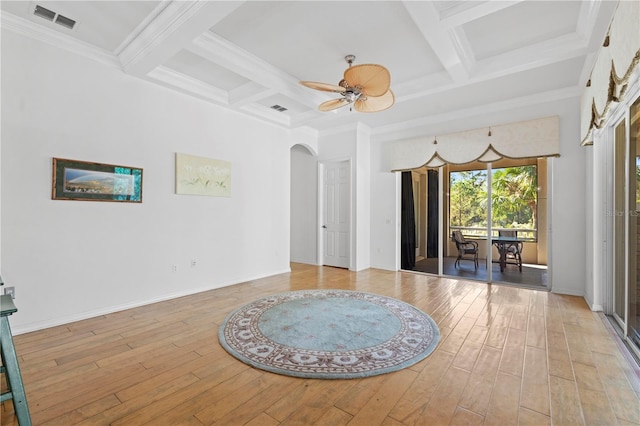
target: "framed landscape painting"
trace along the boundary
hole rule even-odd
[[[218,197],[231,197],[231,163],[226,161],[201,157],[185,154],[176,153],[176,182],[175,186],[177,194],[200,195]]]
[[[142,168],[81,161],[57,158],[53,158],[53,172],[52,199],[59,200],[74,200],[142,203]]]

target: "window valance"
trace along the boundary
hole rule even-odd
[[[583,92],[581,102],[581,145],[590,145],[593,141],[593,131],[600,128],[607,119],[612,103],[623,100],[628,83],[634,72],[638,69],[640,61],[640,1],[620,1],[613,18],[603,45],[600,49],[586,88]]]
[[[552,116],[543,118],[495,126],[436,136],[431,138],[423,137],[395,142],[393,148],[392,171],[409,170],[424,166],[431,167],[438,167],[448,163],[453,164],[463,164],[475,161],[490,162],[496,161],[502,158],[531,158],[555,156],[559,156],[559,116]]]

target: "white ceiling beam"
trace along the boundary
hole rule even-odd
[[[452,41],[466,71],[466,75],[467,77],[472,74],[475,67],[476,62],[473,50],[462,27],[449,29],[449,35]]]
[[[440,15],[440,20],[442,25],[448,28],[458,27],[467,23],[495,13],[524,1],[525,0],[513,0],[511,1],[495,1],[473,2],[465,2],[456,7],[444,10]]]
[[[575,34],[560,37],[514,51],[484,59],[475,65],[474,72],[469,78],[463,81],[453,81],[443,72],[435,73],[396,85],[394,89],[396,104],[434,94],[439,93],[507,75],[549,65],[558,62],[581,56],[586,53],[585,40]]]
[[[585,55],[587,52],[587,45],[586,40],[576,33],[561,36],[535,44],[484,59],[476,64],[476,76],[481,79],[494,78],[501,76],[523,71]]]
[[[242,5],[244,1],[218,1],[196,0],[194,1],[173,1],[164,7],[151,22],[144,22],[147,26],[143,29],[138,28],[133,32],[137,34],[126,47],[120,46],[119,58],[125,71],[130,74],[143,77],[151,71],[164,63],[173,56],[196,37],[209,29],[218,22]]]
[[[256,102],[276,94],[278,93],[274,90],[265,87],[251,81],[229,91],[229,104],[232,106],[237,108],[245,105],[249,103]]]
[[[439,14],[436,8],[432,2],[424,2],[404,1],[403,3],[410,16],[425,39],[429,44],[443,66],[454,81],[463,81],[469,77],[468,64],[473,64],[474,60],[469,51],[465,51],[464,43],[460,44],[455,42],[456,35],[451,32],[451,29],[442,24],[439,18]]]
[[[296,78],[252,54],[242,49],[223,38],[211,32],[206,32],[193,40],[191,45],[187,47],[189,51],[232,71],[264,87],[275,91],[291,98],[304,105],[314,108],[320,103],[331,98],[321,93],[302,86]]]
[[[172,89],[181,91],[190,95],[220,104],[225,105],[229,105],[228,94],[226,91],[217,88],[192,77],[163,66],[160,66],[149,72],[145,79],[154,81]]]

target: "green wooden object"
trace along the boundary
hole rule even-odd
[[[0,401],[13,400],[14,409],[20,426],[29,426],[32,424],[25,392],[19,367],[18,360],[14,345],[8,317],[18,311],[9,295],[2,295],[0,298],[0,342],[1,348],[0,352],[3,366],[0,370],[0,372],[5,374],[9,390],[0,395]]]

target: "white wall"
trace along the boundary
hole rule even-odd
[[[400,189],[399,178],[396,173],[390,172],[391,143],[383,143],[372,141],[371,160],[371,209],[371,265],[376,268],[390,270],[398,270],[400,266],[398,260],[400,218],[397,203]]]
[[[318,233],[318,159],[308,149],[300,145],[296,145],[291,148],[291,224],[290,247],[291,261],[310,264],[318,264],[318,259],[317,237]]]
[[[289,270],[289,149],[292,144],[289,132],[129,76],[121,71],[3,30],[2,37],[2,109],[1,230],[2,275],[7,285],[16,286],[18,313],[10,318],[16,334],[141,304],[283,272]],[[51,157],[65,158],[143,167],[143,204],[51,200]],[[226,160],[232,162],[232,197],[225,198],[174,195],[174,152],[184,153]],[[196,269],[189,266],[192,259],[197,261]]]
[[[551,184],[552,194],[550,194],[551,230],[549,236],[551,244],[551,274],[552,290],[557,293],[584,296],[586,289],[586,240],[585,236],[586,222],[586,215],[585,210],[587,185],[585,184],[586,148],[580,146],[579,127],[580,120],[579,113],[579,101],[577,97],[573,102],[567,104],[561,114],[560,137],[561,144],[560,157],[550,160],[549,166],[552,176]]]
[[[356,153],[355,172],[356,180],[355,185],[351,185],[356,189],[355,210],[356,232],[355,239],[355,270],[362,270],[370,267],[371,263],[370,249],[371,241],[371,171],[371,146],[370,129],[363,125],[359,125],[356,132]]]

